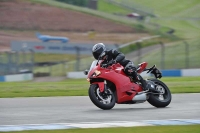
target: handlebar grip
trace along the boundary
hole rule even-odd
[[[147,72],[148,73],[152,71],[156,66],[157,65],[154,65],[150,68],[149,69]]]

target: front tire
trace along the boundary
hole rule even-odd
[[[107,89],[109,93],[110,94],[103,93],[105,92],[100,92],[99,86],[96,84],[91,84],[88,92],[89,94],[89,96],[92,102],[98,107],[104,110],[108,110],[113,108],[115,106],[115,102],[116,100],[114,94],[110,88],[107,88]]]
[[[160,94],[150,94],[149,99],[147,101],[152,105],[159,108],[168,106],[170,103],[172,98],[171,93],[169,89],[166,84],[165,85],[162,81],[155,79],[149,79],[152,81],[156,84],[156,89],[162,93]]]

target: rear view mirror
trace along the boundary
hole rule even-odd
[[[86,75],[88,75],[88,71],[90,70],[85,70],[84,73]]]

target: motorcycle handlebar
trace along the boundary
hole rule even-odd
[[[114,64],[110,65],[106,64],[102,64],[99,66],[103,68],[107,68],[111,67],[111,70]]]

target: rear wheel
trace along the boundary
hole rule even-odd
[[[152,81],[156,84],[156,89],[161,93],[159,94],[150,94],[149,99],[147,101],[152,105],[156,107],[165,107],[169,105],[171,101],[172,98],[171,93],[169,89],[162,81],[155,79],[149,79]]]
[[[115,97],[111,89],[109,88],[107,88],[107,93],[103,92],[100,92],[100,89],[98,85],[96,84],[92,84],[91,86],[90,84],[89,92],[88,90],[89,96],[90,98],[93,103],[98,107],[104,110],[108,110],[113,108],[115,105]]]

